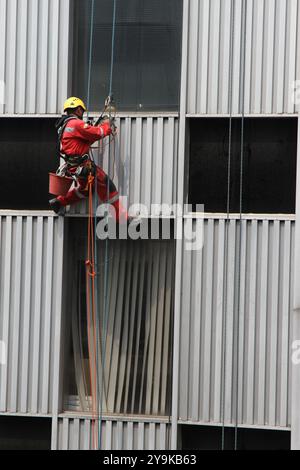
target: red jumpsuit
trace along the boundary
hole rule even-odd
[[[75,118],[68,121],[61,139],[61,153],[66,155],[67,158],[74,156],[82,156],[89,153],[90,146],[97,141],[111,134],[111,127],[107,122],[97,127],[92,126],[79,119]],[[100,203],[109,203],[115,208],[116,214],[116,219],[119,220],[120,216],[119,194],[114,184],[101,168],[96,165],[96,176],[95,178],[97,191]],[[78,177],[78,186],[70,190],[66,196],[58,196],[57,198],[62,206],[72,205],[88,197],[87,182],[87,178]],[[68,172],[74,175],[79,166],[86,166],[88,162],[87,160],[79,165],[69,165]]]

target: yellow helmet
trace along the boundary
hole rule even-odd
[[[64,104],[64,112],[68,109],[75,109],[80,106],[86,111],[86,107],[84,103],[80,98],[75,97],[71,97],[67,99]]]

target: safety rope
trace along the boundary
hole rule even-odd
[[[97,435],[96,431],[97,411],[97,399],[99,395],[97,373],[97,357],[98,353],[97,338],[97,312],[95,302],[96,278],[95,254],[93,236],[94,238],[93,221],[93,203],[92,198],[93,186],[95,186],[95,194],[97,191],[97,179],[90,175],[88,179],[88,223],[88,242],[86,268],[86,294],[87,316],[88,342],[90,379],[92,406],[92,445],[95,450],[97,447]],[[95,0],[91,0],[90,28],[89,49],[88,78],[87,76],[87,117],[89,120],[89,115],[91,96],[91,81],[92,63],[94,27]],[[90,156],[93,161],[93,158],[90,151]]]
[[[97,236],[96,232],[97,226],[97,206],[98,202],[97,179],[97,175],[94,177],[90,176],[88,180],[88,196],[89,200],[88,223],[88,258],[86,262],[86,275],[88,338],[90,375],[92,402],[92,440],[94,449],[101,449],[103,412],[102,407],[105,376],[104,372],[105,368],[105,356],[107,333],[107,329],[109,309],[108,292],[109,260],[108,254],[109,250],[108,239],[106,237],[105,248],[104,278],[103,317],[103,324],[101,329],[100,325],[98,311],[98,282],[97,278],[98,268]],[[90,41],[88,75],[87,106],[89,111],[90,105],[92,61],[94,23],[95,1],[92,0],[91,5],[90,32]],[[112,95],[116,21],[116,0],[114,0],[113,13],[112,38],[111,59],[109,87],[109,103],[111,105]],[[111,144],[114,139],[114,135],[109,140],[108,173],[109,179],[110,169]],[[99,354],[101,355],[102,365],[101,371],[103,376],[100,378],[99,367]],[[109,181],[107,181],[107,201],[109,201]],[[109,105],[109,118],[111,121],[112,115],[112,109]],[[107,206],[105,218],[108,225],[108,207]],[[93,186],[94,188],[94,208],[93,205]],[[99,424],[96,430],[96,420]],[[91,153],[91,161],[93,157]]]
[[[101,342],[102,348],[101,347],[102,368],[103,378],[100,399],[100,407],[99,434],[99,448],[101,448],[102,432],[102,427],[101,423],[102,419],[102,403],[104,387],[103,386],[105,366],[107,335],[109,311],[108,287],[109,267],[109,238],[107,235],[105,242],[104,276],[104,288],[103,311],[103,315],[102,338]],[[116,20],[116,0],[114,0],[113,9],[112,35],[111,50],[111,64],[110,69],[109,92],[109,118],[111,123],[112,114],[111,99],[112,101],[114,59],[115,51],[115,42]],[[108,161],[108,170],[107,174],[109,179],[110,172],[111,150],[113,140],[114,142],[114,137],[109,136]],[[107,201],[109,201],[110,188],[109,180],[107,180]],[[107,205],[106,216],[106,224],[108,226],[109,210]],[[115,154],[113,159],[115,161]],[[113,146],[115,152],[115,145],[114,147]],[[96,234],[95,239],[96,241]]]
[[[227,183],[227,216],[225,224],[224,245],[223,285],[223,293],[224,291],[222,314],[223,319],[222,328],[222,362],[221,366],[222,374],[221,381],[222,385],[221,402],[222,424],[222,433],[221,446],[222,450],[225,450],[225,406],[226,384],[226,349],[227,327],[227,275],[228,253],[228,235],[230,216],[230,198],[231,194],[230,190],[231,172],[232,146],[232,116],[233,112],[232,108],[233,88],[233,53],[235,33],[235,24],[234,20],[235,6],[235,0],[231,0],[230,32],[230,46],[229,69],[229,111],[230,115],[229,120],[229,131],[228,150]]]
[[[242,0],[242,13],[241,50],[240,85],[241,89],[240,98],[240,109],[242,117],[241,120],[241,132],[240,163],[240,182],[239,205],[239,232],[238,255],[237,278],[238,294],[237,298],[236,319],[236,337],[235,342],[237,350],[236,358],[237,362],[236,371],[236,405],[235,416],[236,420],[235,425],[235,443],[234,441],[235,450],[238,450],[238,425],[239,397],[239,346],[240,314],[240,296],[241,274],[241,260],[242,252],[241,254],[242,240],[242,222],[243,200],[244,155],[244,136],[245,114],[245,68],[246,46],[246,1]]]
[[[239,233],[237,259],[237,267],[235,288],[237,293],[236,297],[237,301],[234,308],[234,322],[235,333],[233,337],[236,350],[235,349],[234,357],[236,361],[235,392],[235,398],[234,449],[238,451],[239,407],[239,350],[240,322],[239,318],[240,314],[240,295],[241,273],[242,222],[243,204],[244,152],[245,99],[245,75],[246,41],[246,19],[247,13],[245,0],[242,1],[241,19],[242,17],[241,38],[240,63],[240,77],[239,81],[240,97],[239,108],[241,115],[240,156],[240,175],[239,182],[240,186],[239,197]],[[227,214],[225,226],[224,247],[223,288],[224,295],[223,308],[222,343],[222,386],[221,401],[222,423],[222,439],[221,448],[225,451],[225,408],[226,386],[226,352],[227,330],[227,282],[229,228],[230,220],[230,201],[231,193],[230,189],[231,173],[232,151],[232,127],[233,111],[232,107],[233,89],[233,71],[235,31],[235,0],[232,0],[231,4],[230,33],[229,83],[229,112],[230,110],[229,125],[228,160],[227,175]]]

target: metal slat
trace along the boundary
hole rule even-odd
[[[118,389],[116,401],[115,412],[120,413],[122,412],[121,407],[121,403],[124,390],[125,380],[126,365],[129,364],[128,359],[129,326],[129,307],[131,291],[132,273],[133,251],[133,246],[129,245],[126,267],[126,275],[124,281],[125,286],[124,301],[124,308],[122,312],[123,322],[122,331],[122,335],[120,349],[120,362],[118,378]]]
[[[219,69],[219,56],[220,34],[220,3],[218,0],[214,0],[210,2],[211,13],[210,16],[210,25],[209,48],[209,57],[208,80],[208,87],[207,91],[208,95],[208,114],[210,114],[218,112],[218,96],[217,89],[218,91]]]
[[[70,58],[69,58],[71,47],[70,48],[71,40],[71,29],[70,0],[60,0],[59,5],[60,9],[59,10],[59,49],[58,60],[59,66],[58,71],[57,94],[57,111],[59,114],[62,110],[62,105],[65,99],[68,94],[68,84],[69,78],[72,72],[71,67],[67,67],[66,64],[70,63]]]
[[[290,271],[291,255],[291,222],[285,222],[283,226],[283,236],[282,259],[283,266],[282,267],[282,299],[280,313],[282,320],[280,331],[281,333],[281,347],[279,364],[280,370],[280,377],[279,394],[280,398],[279,411],[279,419],[277,423],[281,426],[286,426],[288,423],[288,412],[287,408],[289,388],[288,386],[289,378],[289,367],[286,365],[289,364],[290,348],[289,323],[290,311],[291,306],[289,301],[291,281],[290,277],[291,269]]]
[[[144,391],[144,383],[147,379],[146,375],[147,365],[147,356],[149,340],[150,333],[151,313],[151,290],[153,282],[152,280],[154,276],[153,271],[153,263],[154,253],[150,244],[148,248],[147,259],[148,264],[147,269],[147,286],[146,293],[147,291],[146,307],[144,324],[145,334],[145,338],[143,348],[143,357],[141,375],[141,381],[140,390]],[[145,398],[143,393],[140,393],[139,408],[139,413],[142,413],[142,405],[144,400],[149,401],[148,397],[149,389],[146,389]]]
[[[23,0],[18,3],[18,14],[17,19],[18,23],[17,30],[17,56],[16,70],[18,85],[16,88],[16,113],[19,114],[25,113],[26,107],[26,79],[27,57],[28,23],[28,0]]]
[[[17,0],[10,0],[7,4],[7,47],[5,59],[6,63],[6,102],[5,111],[9,113],[15,113],[15,95],[16,91],[15,88],[16,74],[17,46],[16,42],[17,34],[17,20],[18,16],[17,11]]]
[[[122,450],[123,436],[123,423],[121,422],[117,422],[116,425],[116,446],[113,448],[116,450]]]
[[[127,425],[123,424],[124,428],[126,428],[125,445],[125,449],[128,450],[132,450],[134,449],[133,442],[133,436],[134,428],[133,430],[134,424],[133,422],[128,422]]]
[[[153,268],[153,274],[151,288],[151,300],[149,309],[150,317],[150,321],[149,340],[147,345],[148,353],[146,371],[146,400],[145,411],[147,415],[151,414],[153,403],[153,395],[155,386],[154,381],[155,353],[156,341],[155,332],[156,334],[157,314],[158,293],[159,283],[159,266],[161,250],[161,246],[159,244],[156,250],[153,248],[154,253]]]
[[[299,24],[297,24],[297,14],[298,0],[291,0],[287,5],[287,22],[286,26],[287,30],[286,53],[285,78],[284,103],[284,109],[286,109],[288,113],[295,113],[295,105],[292,99],[291,86],[296,76],[296,63],[297,53],[296,49],[297,37],[297,27],[299,27]]]
[[[197,46],[199,42],[199,31],[200,21],[193,21],[194,18],[199,18],[199,11],[200,3],[199,1],[191,0],[190,3],[190,16],[189,20],[190,24],[190,33],[193,40],[189,44],[189,56],[190,60],[188,78],[188,88],[189,92],[188,101],[188,109],[190,113],[196,113],[196,98],[197,94],[198,72],[198,65]]]
[[[173,198],[174,176],[174,172],[175,164],[174,166],[176,152],[175,151],[176,134],[175,131],[175,122],[174,118],[169,118],[164,120],[163,127],[164,131],[163,132],[164,137],[163,144],[163,157],[162,161],[163,165],[162,172],[162,192],[161,203],[172,205],[173,203]],[[168,176],[167,180],[168,184],[163,184],[167,174]]]
[[[131,409],[131,413],[134,413],[134,407],[136,392],[138,373],[138,364],[140,341],[140,335],[142,323],[142,319],[143,311],[142,313],[143,298],[144,286],[145,282],[146,262],[146,257],[145,250],[142,251],[141,266],[141,272],[139,281],[139,286],[138,293],[139,291],[136,325],[137,330],[135,342],[134,353],[134,360],[132,392]]]
[[[115,408],[117,396],[116,397],[117,390],[116,386],[117,384],[117,380],[120,370],[120,350],[119,346],[121,341],[122,315],[121,315],[124,296],[124,282],[126,270],[126,256],[120,256],[120,282],[118,288],[118,294],[116,307],[115,320],[113,335],[114,340],[112,346],[112,353],[111,362],[109,366],[111,370],[110,373],[110,377],[108,387],[108,411],[113,411]]]
[[[186,276],[182,278],[182,301],[186,307],[185,312],[181,317],[181,337],[180,335],[181,346],[180,344],[181,354],[180,358],[182,365],[180,365],[180,373],[181,379],[179,383],[180,395],[182,398],[181,404],[179,412],[180,419],[187,419],[188,413],[188,406],[189,396],[188,392],[189,388],[189,378],[188,369],[183,365],[189,363],[190,363],[190,353],[189,349],[190,345],[189,339],[190,333],[190,317],[188,313],[190,311],[191,293],[191,286],[190,281],[192,265],[192,251],[185,251],[183,270],[186,274]],[[193,221],[189,220],[186,225],[189,238],[192,231],[192,225]]]
[[[53,244],[54,224],[53,218],[48,218],[47,225],[47,243],[45,283],[44,312],[44,328],[42,340],[44,353],[42,363],[42,385],[41,408],[43,413],[49,413],[49,393],[50,371],[50,343],[51,335],[53,332],[51,326],[52,302],[53,271],[53,252],[54,248]]]
[[[19,352],[20,342],[20,325],[21,307],[20,303],[21,299],[21,284],[22,262],[22,233],[23,217],[17,217],[13,225],[15,226],[14,253],[14,267],[13,265],[14,278],[12,278],[14,288],[13,289],[14,294],[12,299],[13,303],[12,330],[13,336],[11,339],[12,348],[11,357],[11,382],[10,403],[9,410],[12,412],[17,412],[18,408],[17,399],[18,401],[18,379],[20,374],[19,365],[19,355],[21,359],[21,356]]]
[[[213,391],[212,414],[212,420],[216,422],[221,422],[221,404],[222,372],[221,368],[222,362],[222,335],[223,321],[224,283],[224,263],[225,255],[224,251],[225,243],[225,221],[221,219],[216,225],[218,230],[217,243],[217,256],[216,279],[216,298],[215,327],[214,345],[211,346],[215,349],[214,356],[215,365],[214,366]],[[199,385],[199,376],[194,386],[195,394],[196,393],[197,382]]]
[[[163,118],[158,118],[157,121],[156,136],[154,148],[154,152],[152,157],[153,159],[153,164],[155,171],[153,174],[153,204],[160,204],[162,200],[162,186],[163,180],[162,176],[163,158],[163,143],[164,139],[163,124]]]
[[[247,267],[247,247],[248,237],[247,230],[248,224],[247,220],[241,220],[241,241],[240,270],[240,274],[239,293],[236,294],[239,295],[239,326],[237,342],[238,342],[237,359],[238,388],[237,393],[238,393],[237,402],[237,413],[238,415],[236,421],[238,424],[243,422],[244,387],[244,362],[246,358],[244,347],[246,336],[245,328],[246,306],[246,289]]]
[[[33,245],[32,247],[33,229],[33,217],[28,217],[26,221],[26,234],[25,255],[24,264],[25,268],[23,289],[24,293],[23,310],[22,340],[21,373],[21,393],[20,412],[26,413],[28,409],[28,384],[30,363],[29,362],[30,333],[31,311],[31,296],[32,274],[32,253]]]
[[[102,324],[103,332],[105,332],[105,366],[104,371],[105,383],[104,381],[105,389],[105,400],[107,400],[107,396],[110,378],[113,343],[112,345],[113,334],[108,332],[114,332],[115,315],[116,308],[117,302],[117,295],[111,295],[108,301],[109,303],[109,315],[107,320],[106,316],[104,302],[104,282],[101,283],[102,289],[102,294],[100,298],[99,302],[102,302],[101,308],[103,313],[103,319]],[[117,245],[114,255],[113,260],[113,269],[108,271],[111,278],[111,292],[114,293],[117,291],[118,282],[122,283],[122,279],[120,276],[121,271],[120,268],[120,245]],[[101,262],[100,267],[102,264],[103,275],[105,264],[104,259],[104,254],[102,254]],[[112,276],[112,272],[116,273],[118,275]],[[107,331],[103,331],[106,325]],[[107,401],[104,406],[107,407]],[[107,325],[104,323],[107,322]]]
[[[266,395],[266,375],[267,353],[267,317],[268,295],[268,258],[269,236],[269,225],[268,221],[263,221],[262,226],[262,244],[260,258],[261,262],[260,269],[260,293],[258,309],[258,323],[259,327],[258,340],[258,352],[259,358],[257,376],[258,389],[257,394],[257,414],[258,424],[264,425],[265,421],[265,417],[266,403],[264,398]]]
[[[272,290],[272,295],[270,309],[270,329],[271,333],[270,338],[270,358],[269,381],[269,385],[268,418],[268,423],[271,427],[276,425],[276,403],[277,369],[277,339],[278,317],[278,298],[279,276],[279,236],[280,222],[275,220],[273,228],[272,247],[272,271],[270,279],[270,286]]]
[[[220,51],[220,56],[219,63],[220,61],[219,76],[219,102],[218,113],[225,114],[229,111],[229,99],[228,95],[229,85],[229,70],[230,66],[229,62],[230,52],[230,21],[227,19],[231,17],[232,0],[222,0],[221,3],[221,17],[220,26],[221,30]]]
[[[263,45],[264,7],[264,1],[259,0],[255,0],[254,9],[253,24],[254,34],[252,46],[253,55],[252,72],[253,76],[252,81],[252,103],[251,112],[259,114],[261,111],[262,91],[262,87],[256,85],[263,82],[263,76],[262,72],[263,62],[263,50],[262,43]]]
[[[64,418],[63,420],[62,433],[62,450],[68,450],[69,448],[69,420],[68,418]]]
[[[161,390],[161,374],[166,374],[167,369],[162,370],[161,366],[163,361],[162,351],[163,351],[162,343],[163,337],[164,305],[165,299],[165,293],[166,271],[166,251],[165,247],[163,243],[161,243],[161,249],[159,269],[159,287],[157,299],[156,319],[155,350],[154,375],[153,380],[154,386],[153,397],[153,401],[152,405],[151,414],[158,415],[159,413],[159,397]]]
[[[138,444],[137,449],[140,450],[144,450],[144,423],[138,423]]]
[[[211,382],[211,347],[212,325],[212,310],[213,278],[213,268],[214,234],[214,220],[208,220],[207,237],[206,241],[208,244],[206,256],[206,276],[205,299],[205,311],[204,334],[204,338],[203,343],[204,347],[203,356],[203,375],[205,379],[203,382],[203,405],[202,414],[204,421],[210,421],[210,414],[211,396],[210,392]]]
[[[154,450],[156,449],[155,444],[155,423],[150,423],[149,426],[149,450]]]
[[[201,8],[200,13],[200,29],[201,33],[198,52],[199,50],[198,63],[200,66],[199,81],[197,97],[197,109],[199,109],[200,113],[205,114],[207,113],[207,98],[208,76],[209,57],[208,54],[209,46],[208,42],[209,34],[209,27],[210,5],[210,0],[202,0],[200,4]],[[197,43],[193,42],[196,48],[197,50]]]
[[[170,343],[171,339],[170,334],[171,329],[172,301],[171,297],[172,291],[173,267],[173,261],[174,259],[173,250],[169,249],[168,252],[166,282],[165,306],[164,325],[164,330],[162,362],[162,371],[167,371],[169,367],[169,361],[171,344]],[[168,410],[166,409],[167,399],[167,382],[168,374],[163,372],[161,379],[161,389],[160,408],[160,412],[162,415],[167,414]]]
[[[245,76],[244,105],[244,109],[245,113],[250,113],[252,103],[251,98],[253,90],[252,81],[252,63],[253,57],[255,60],[255,49],[253,46],[253,17],[253,0],[248,0],[245,2],[246,6],[246,30],[245,61]]]
[[[255,350],[256,304],[257,293],[256,288],[257,270],[257,220],[251,223],[250,239],[251,247],[250,252],[251,254],[249,258],[249,277],[248,320],[247,329],[248,335],[247,360],[247,374],[246,378],[247,382],[246,393],[246,399],[247,403],[246,416],[247,423],[254,424],[254,398],[255,376]]]
[[[106,421],[105,424],[105,432],[104,449],[102,450],[107,450],[111,449],[112,439],[112,422],[110,421]]]
[[[60,22],[58,21],[60,10],[60,4],[61,0],[51,0],[49,7],[49,31],[51,31],[48,49],[48,61],[47,66],[52,72],[48,74],[47,97],[47,111],[51,113],[56,113],[58,109],[63,104],[57,103],[58,77],[58,65],[59,63],[57,59],[59,56],[59,34]]]
[[[5,412],[7,411],[7,393],[8,365],[10,360],[9,351],[9,342],[10,320],[9,311],[11,295],[11,287],[10,283],[11,271],[12,242],[12,217],[7,217],[4,224],[5,226],[4,258],[3,265],[4,263],[4,269],[3,273],[4,277],[3,284],[3,304],[1,310],[3,312],[2,329],[2,340],[6,346],[7,350],[7,363],[1,366],[0,370],[1,376],[0,387],[1,385],[0,402],[0,411]]]
[[[233,396],[233,336],[234,314],[234,305],[235,267],[236,259],[235,261],[236,239],[236,221],[231,220],[229,222],[228,235],[229,243],[228,250],[227,281],[227,300],[226,313],[227,317],[226,322],[226,363],[225,386],[225,423],[232,422]]]
[[[145,155],[144,170],[145,180],[143,185],[144,189],[144,197],[143,199],[149,211],[152,199],[152,179],[154,174],[154,171],[152,175],[152,164],[153,142],[153,118],[147,118],[146,142],[146,150]]]
[[[139,263],[141,255],[140,250],[140,243],[135,250],[135,259],[133,262],[133,273],[131,297],[130,315],[129,338],[127,367],[126,368],[125,396],[124,401],[124,410],[129,410],[129,394],[130,378],[133,367],[132,365],[134,354],[134,347],[133,343],[134,339],[134,331],[137,321],[136,317],[138,297],[138,284],[139,278],[143,273],[139,269]],[[132,395],[132,390],[130,390],[130,391]],[[130,411],[133,413],[133,410]]]
[[[135,204],[139,203],[140,199],[140,195],[141,187],[140,189],[141,175],[141,171],[142,149],[142,121],[141,117],[136,119],[135,134],[135,142],[133,160],[133,164],[131,168],[132,188],[133,200],[131,201]]]
[[[28,7],[28,42],[27,47],[26,88],[26,112],[30,114],[31,113],[35,113],[36,109],[37,90],[37,72],[38,50],[38,31],[39,9],[40,0],[30,0]]]
[[[275,55],[275,75],[273,79],[275,84],[274,89],[274,109],[275,113],[281,113],[284,108],[284,84],[285,66],[286,34],[286,25],[287,1],[277,1],[276,6],[276,26]]]
[[[49,0],[40,0],[39,19],[39,26],[38,35],[39,39],[38,44],[38,56],[37,73],[38,77],[37,84],[37,113],[46,113],[47,109],[47,98],[48,76],[47,63],[48,59],[49,35]]]
[[[275,220],[273,229],[272,252],[272,265],[271,282],[272,296],[270,302],[270,323],[269,328],[271,332],[270,339],[270,356],[269,379],[269,391],[268,414],[268,424],[274,426],[276,425],[276,407],[277,385],[277,370],[278,366],[277,359],[277,349],[278,313],[278,303],[279,271],[279,238],[280,222]]]
[[[241,49],[242,45],[241,40],[241,31],[243,22],[242,13],[242,0],[235,0],[234,5],[234,26],[233,49],[233,63],[232,78],[233,82],[232,97],[232,110],[234,114],[241,112],[240,106],[241,80]]]
[[[0,57],[4,58],[7,45],[7,39],[6,41],[7,32],[6,34],[7,26],[7,0],[0,0]],[[6,60],[0,60],[0,93],[3,92],[4,96],[3,95],[4,101],[0,94],[0,114],[3,114],[5,109],[5,94]]]
[[[275,43],[274,39],[275,33],[275,24],[276,0],[265,0],[264,25],[264,55],[263,59],[264,69],[264,79],[262,85],[263,92],[262,105],[262,112],[267,114],[268,113],[272,113],[273,109],[273,94],[274,82],[273,78],[274,64],[274,51]]]

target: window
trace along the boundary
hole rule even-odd
[[[0,209],[22,210],[49,209],[48,203],[49,197],[48,191],[49,185],[48,173],[56,169],[59,165],[59,160],[56,153],[56,145],[57,137],[54,125],[56,120],[55,119],[23,118],[1,118],[0,125],[1,164]]]
[[[0,416],[0,450],[51,450],[51,419],[45,418],[40,418],[16,417],[10,416],[8,417]]]
[[[291,433],[288,431],[256,429],[249,429],[243,428],[238,430],[238,450],[290,450],[290,443]],[[184,450],[221,450],[222,442],[222,427],[186,425],[180,425],[179,437],[181,442],[178,448]],[[233,426],[232,428],[225,428],[225,450],[234,450],[235,446],[235,430]]]
[[[126,2],[118,0],[116,10],[116,27],[113,84],[114,97],[119,110],[144,111],[174,111],[178,110],[181,54],[182,0],[126,0]],[[112,27],[113,15],[113,0],[98,0],[95,4],[91,83],[91,98],[90,107],[91,111],[98,111],[103,107],[103,103],[109,92],[109,84],[111,60]],[[75,0],[74,23],[73,77],[72,94],[87,98],[90,37],[91,1]]]
[[[98,262],[97,291],[97,309],[98,335],[94,343],[93,336],[94,327],[87,328],[85,258],[86,260],[86,221],[67,220],[69,257],[68,271],[72,275],[67,275],[65,280],[68,292],[67,312],[66,317],[69,324],[65,329],[69,336],[65,380],[65,409],[87,412],[91,411],[91,392],[94,381],[98,377],[102,400],[101,411],[110,414],[150,415],[169,416],[171,401],[171,384],[172,330],[173,318],[172,314],[174,254],[174,242],[167,240],[113,240],[109,241],[107,291],[104,287],[105,271],[105,242],[98,242],[97,258]],[[98,351],[98,355],[93,354],[94,346]],[[108,303],[103,303],[107,294]],[[109,308],[104,315],[106,304]]]
[[[295,208],[297,142],[297,118],[246,118],[244,130],[243,198],[243,213],[295,213]],[[221,118],[210,118],[206,119],[190,119],[190,154],[189,177],[189,204],[205,204],[205,212],[227,212],[227,178],[229,127],[229,119]],[[230,212],[239,212],[240,182],[241,119],[234,117],[232,127],[232,150],[230,192]]]

